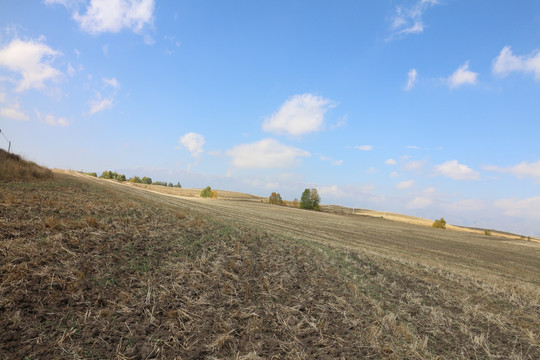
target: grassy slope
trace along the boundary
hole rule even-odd
[[[284,211],[288,219],[300,214],[297,232],[282,232],[276,223],[274,232],[265,224],[257,225],[256,203],[250,205],[251,220],[241,214],[234,222],[216,214],[219,202],[190,203],[156,201],[140,192],[124,191],[95,182],[57,174],[55,179],[39,182],[5,182],[0,184],[0,340],[0,358],[175,358],[305,358],[471,358],[540,358],[539,332],[538,261],[516,252],[514,265],[504,257],[467,257],[466,242],[452,239],[451,233],[407,226],[393,227],[386,222],[358,217],[332,217],[336,230],[353,219],[359,226],[341,236],[323,237],[317,234],[332,231],[315,224],[311,232],[301,224],[314,213],[265,205],[273,213]],[[528,270],[521,286],[512,285],[525,258]],[[428,245],[431,237],[434,244],[429,253],[414,244]],[[449,253],[453,249],[467,261],[463,264]],[[474,251],[498,249],[477,243]],[[441,242],[432,234],[444,234]],[[436,255],[441,257],[432,263],[427,261]],[[492,258],[495,264],[480,265]],[[329,214],[316,214],[321,219]]]

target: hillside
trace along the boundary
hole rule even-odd
[[[306,211],[248,201],[172,196],[85,176],[60,173],[42,182],[0,182],[0,358],[122,358],[248,359],[431,358],[499,358],[540,359],[539,333],[540,323],[540,245],[532,242],[420,226],[371,216],[355,216]]]
[[[53,177],[53,173],[48,169],[26,160],[20,156],[6,151],[0,148],[0,180],[11,181],[46,179]]]

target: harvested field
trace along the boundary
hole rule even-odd
[[[243,359],[468,358],[540,359],[540,244],[425,227],[366,216],[318,213],[248,201],[233,201],[170,196],[81,175],[56,174],[54,180],[0,183],[0,358],[43,359],[59,358],[178,359]]]

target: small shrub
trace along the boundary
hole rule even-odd
[[[88,172],[84,174],[91,176],[96,177],[97,177],[97,173],[95,172]]]
[[[200,197],[205,198],[213,197],[213,192],[210,186],[208,186],[200,192]],[[216,195],[217,197],[217,192]]]
[[[444,229],[446,228],[446,222],[444,218],[439,219],[441,220],[435,220],[432,226],[435,228],[439,228]]]
[[[491,236],[492,235],[490,230],[485,230],[484,233],[486,236]]]
[[[280,194],[275,192],[271,192],[273,193],[269,196],[269,202],[270,204],[283,205],[284,203]]]

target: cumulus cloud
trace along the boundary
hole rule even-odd
[[[194,158],[199,158],[202,153],[204,152],[203,147],[205,143],[205,139],[203,135],[193,132],[189,132],[179,138],[180,144],[188,150]]]
[[[20,108],[19,104],[13,104],[0,108],[0,117],[3,117],[15,120],[23,121],[27,121],[30,119],[29,118],[24,112],[20,110]]]
[[[396,160],[395,160],[391,158],[390,158],[386,160],[385,159],[385,164],[392,166],[397,164]]]
[[[414,181],[411,179],[412,180],[403,181],[397,184],[396,187],[396,188],[401,190],[409,188],[413,186],[414,185]]]
[[[264,120],[262,127],[264,131],[280,134],[287,134],[297,136],[312,132],[319,131],[322,127],[326,111],[330,108],[335,106],[331,101],[322,97],[310,94],[294,95],[286,101],[277,112],[270,117]]]
[[[540,80],[540,52],[537,51],[528,56],[515,56],[509,46],[505,46],[501,51],[498,57],[493,62],[492,71],[495,75],[506,76],[513,72],[532,73],[534,74],[536,80]]]
[[[331,157],[326,156],[322,155],[320,155],[320,159],[323,161],[328,161],[332,163],[332,165],[337,166],[339,166],[343,164],[343,160],[335,160]]]
[[[532,163],[524,162],[517,165],[509,167],[487,166],[484,167],[485,170],[500,172],[506,173],[510,173],[514,175],[519,178],[527,177],[531,177],[540,180],[540,160]]]
[[[40,121],[41,122],[46,124],[52,126],[66,127],[69,126],[69,122],[63,117],[58,118],[50,114],[44,115],[43,115],[36,110],[36,114]]]
[[[85,13],[81,15],[77,10],[73,15],[73,19],[78,22],[81,29],[92,34],[107,33],[105,32],[117,33],[124,29],[128,29],[137,33],[141,32],[145,26],[153,24],[153,14],[155,5],[154,0],[91,0],[87,8]]]
[[[18,39],[14,39],[4,47],[0,49],[0,66],[5,67],[11,71],[20,74],[22,78],[19,82],[15,90],[21,92],[33,88],[45,88],[45,82],[55,80],[61,77],[62,73],[58,70],[51,66],[51,64],[55,57],[59,56],[61,53],[40,42],[44,39],[25,41]]]
[[[238,145],[227,151],[226,154],[233,158],[233,166],[240,168],[286,168],[291,167],[297,164],[300,157],[309,157],[311,153],[297,148],[282,144],[275,139],[267,138],[254,143]]]
[[[373,147],[372,145],[362,145],[360,146],[355,146],[354,148],[358,150],[365,151],[370,151],[374,148]]]
[[[406,91],[410,91],[414,86],[416,82],[417,76],[417,70],[415,69],[411,69],[408,73],[408,79],[407,84],[405,88]]]
[[[448,161],[442,164],[434,165],[434,171],[436,175],[442,175],[451,178],[455,180],[477,180],[480,178],[480,174],[474,170],[465,165],[461,164],[456,160],[451,160],[453,161]]]
[[[437,0],[419,0],[413,5],[408,7],[402,6],[397,6],[394,14],[391,18],[391,23],[390,27],[391,35],[387,40],[391,40],[396,37],[405,36],[411,34],[419,34],[423,32],[425,28],[425,26],[422,18],[427,9],[439,3]]]
[[[523,199],[504,199],[498,200],[494,202],[495,207],[502,209],[504,214],[508,216],[535,219],[540,219],[540,196],[536,196],[538,197],[534,197]]]
[[[420,209],[425,208],[433,204],[433,200],[429,198],[421,196],[417,196],[406,204],[406,207],[410,209]]]
[[[467,61],[452,74],[448,79],[448,83],[451,88],[455,88],[465,84],[470,84],[475,85],[477,82],[478,73],[473,72],[469,70],[469,61]]]

